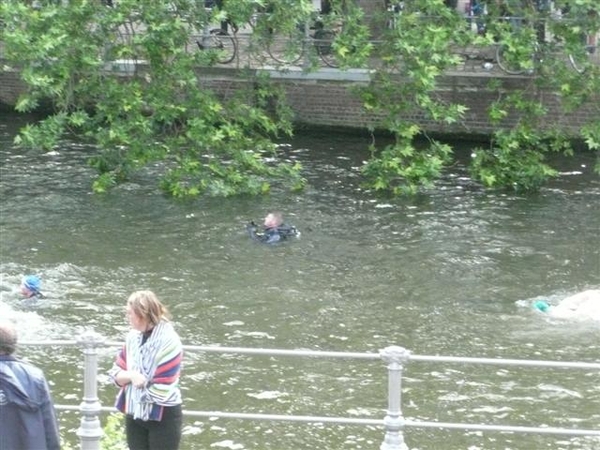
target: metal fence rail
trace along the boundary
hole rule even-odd
[[[524,433],[581,436],[600,436],[600,430],[475,424],[434,422],[405,419],[402,414],[401,403],[401,391],[402,371],[408,361],[533,367],[600,370],[600,363],[570,362],[512,359],[416,355],[411,354],[409,350],[398,346],[387,347],[376,353],[342,352],[231,347],[183,345],[184,350],[189,351],[254,355],[374,360],[381,360],[386,364],[388,375],[388,404],[386,416],[381,419],[243,413],[214,411],[184,411],[185,417],[212,417],[249,420],[262,420],[382,426],[385,433],[379,450],[410,450],[404,440],[404,428],[426,428]],[[81,450],[99,450],[103,432],[99,418],[101,413],[115,412],[115,408],[102,406],[98,397],[97,365],[99,348],[118,347],[121,343],[107,341],[98,334],[90,331],[83,334],[75,340],[25,341],[19,344],[26,346],[76,346],[82,348],[84,359],[83,399],[80,405],[55,405],[57,410],[70,411],[79,411],[81,415],[80,427],[77,431]]]

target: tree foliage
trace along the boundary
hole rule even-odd
[[[546,157],[555,151],[568,155],[572,154],[572,137],[556,128],[547,120],[547,111],[542,93],[556,93],[557,101],[565,113],[572,112],[585,103],[596,105],[596,113],[589,116],[579,132],[581,140],[585,140],[588,149],[597,151],[600,128],[600,112],[598,97],[600,90],[600,67],[592,62],[591,55],[600,50],[587,44],[600,30],[600,4],[593,0],[557,0],[554,4],[554,9],[550,9],[550,2],[538,0],[516,4],[512,2],[513,7],[500,8],[496,5],[491,6],[487,20],[488,38],[505,50],[504,57],[526,70],[521,89],[509,93],[502,89],[502,84],[496,81],[493,85],[499,97],[489,108],[490,122],[498,127],[494,134],[489,148],[475,150],[471,170],[473,177],[489,187],[505,187],[520,191],[536,191],[550,178],[557,176],[558,171],[549,165]],[[502,128],[503,119],[516,112],[519,120],[509,129]],[[579,62],[578,67],[569,62],[569,57]],[[600,173],[600,161],[596,166],[596,171]]]
[[[160,184],[165,191],[177,197],[204,194],[227,196],[242,193],[254,194],[268,192],[273,182],[281,181],[295,190],[304,187],[299,165],[287,162],[274,143],[274,138],[292,133],[291,113],[281,92],[259,78],[249,80],[248,89],[237,91],[224,101],[200,82],[198,69],[215,62],[209,52],[189,52],[190,36],[201,36],[210,18],[202,2],[182,0],[159,2],[152,0],[122,0],[109,7],[98,1],[72,0],[65,6],[59,2],[41,1],[36,8],[22,1],[7,0],[2,6],[2,16],[6,24],[4,34],[6,57],[21,69],[30,90],[18,100],[17,111],[30,111],[49,99],[55,112],[39,123],[26,127],[17,139],[19,145],[50,150],[67,136],[77,135],[96,145],[100,151],[89,159],[99,174],[93,185],[97,192],[105,191],[115,184],[129,179],[133,171],[154,162],[164,162],[165,174]],[[119,76],[119,70],[130,71],[132,76]]]
[[[591,114],[579,133],[589,149],[597,151],[600,128],[600,66],[591,63],[590,52],[600,50],[584,45],[584,38],[598,34],[600,27],[600,4],[594,0],[556,1],[554,11],[542,0],[486,2],[485,14],[476,18],[484,34],[473,33],[459,14],[445,6],[443,0],[413,0],[406,2],[390,1],[392,8],[381,18],[382,42],[376,52],[381,61],[375,82],[360,91],[365,108],[383,115],[383,128],[391,131],[395,142],[382,148],[372,147],[372,157],[363,168],[367,186],[376,190],[394,193],[415,192],[423,186],[430,186],[453,160],[452,149],[427,135],[418,125],[424,121],[459,127],[467,110],[465,106],[439,97],[437,93],[441,78],[447,70],[458,69],[461,63],[457,50],[463,48],[502,48],[509,49],[502,55],[523,68],[522,89],[507,88],[503,79],[493,79],[488,88],[497,94],[497,100],[488,107],[488,120],[496,129],[487,148],[478,148],[473,152],[470,171],[474,179],[491,188],[507,188],[519,191],[535,191],[559,172],[547,163],[547,155],[553,152],[572,153],[573,136],[559,131],[547,121],[546,93],[557,93],[557,101],[565,112],[572,112],[586,102],[597,105],[597,114]],[[567,63],[570,54],[582,64],[578,71]],[[418,135],[426,135],[425,145],[416,145]],[[549,42],[543,42],[538,34],[542,26]],[[600,173],[600,162],[595,169]]]
[[[225,0],[209,10],[201,0],[120,0],[110,7],[100,0],[34,1],[5,0],[0,4],[6,60],[19,69],[30,90],[19,99],[17,111],[30,111],[48,101],[54,111],[47,118],[22,130],[16,142],[22,146],[50,150],[72,135],[88,141],[97,152],[90,156],[90,162],[99,172],[93,188],[100,193],[129,178],[138,169],[155,162],[164,168],[160,186],[172,196],[257,194],[268,192],[274,183],[284,183],[293,190],[304,187],[300,166],[289,162],[275,144],[277,138],[292,135],[293,117],[280,86],[250,70],[238,72],[247,77],[246,87],[219,98],[202,77],[202,71],[218,61],[214,51],[190,51],[208,25],[226,21],[240,25],[252,24],[255,36],[245,50],[258,58],[275,33],[296,33],[302,24],[314,21],[313,0]],[[395,194],[411,193],[432,185],[454,158],[452,147],[431,136],[419,124],[426,122],[460,127],[468,108],[439,95],[440,80],[446,72],[462,64],[457,48],[502,48],[507,61],[524,69],[521,90],[507,89],[502,79],[492,79],[489,89],[497,93],[497,100],[488,106],[489,122],[496,127],[488,147],[474,150],[470,174],[488,188],[505,187],[521,191],[536,190],[557,173],[546,157],[553,152],[571,153],[571,137],[548,124],[543,93],[553,92],[565,112],[572,112],[585,103],[599,105],[600,67],[590,63],[589,53],[600,49],[585,46],[583,40],[600,32],[600,4],[595,0],[554,0],[555,10],[547,9],[545,0],[505,0],[487,3],[486,14],[476,18],[486,34],[473,33],[462,15],[446,6],[444,0],[389,0],[390,8],[368,15],[352,0],[329,0],[330,13],[320,18],[326,28],[337,30],[331,46],[341,70],[357,67],[373,70],[373,82],[356,90],[366,110],[382,120],[372,128],[387,130],[395,139],[382,148],[373,143],[370,158],[362,168],[366,187]],[[592,151],[600,150],[600,105],[597,114],[592,114],[580,131],[581,141]],[[307,52],[311,63],[305,65],[305,70],[319,70],[313,47]],[[547,42],[540,39],[541,25],[550,38]],[[577,71],[568,64],[568,54],[577,62]]]
[[[372,157],[363,168],[367,186],[379,191],[389,191],[395,194],[404,193],[414,193],[422,186],[430,186],[441,174],[444,168],[451,160],[452,151],[450,146],[429,137],[426,145],[417,147],[415,141],[416,137],[425,132],[413,117],[418,116],[423,120],[453,124],[461,120],[466,108],[459,104],[451,104],[435,97],[439,78],[445,71],[457,65],[460,61],[452,49],[455,42],[463,40],[466,33],[463,21],[456,13],[445,6],[442,1],[423,1],[415,0],[404,4],[400,11],[388,11],[379,21],[385,25],[377,55],[381,62],[376,79],[367,87],[360,91],[366,108],[383,116],[383,127],[394,135],[394,142],[383,149],[372,147]]]

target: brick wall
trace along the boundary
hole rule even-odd
[[[274,80],[285,88],[289,102],[295,114],[296,123],[300,125],[363,129],[369,125],[375,125],[380,118],[367,112],[362,108],[361,103],[353,93],[351,88],[367,83],[365,76],[352,79],[351,74],[341,75],[333,71],[327,79],[322,73],[304,74],[299,72]],[[440,81],[440,88],[436,94],[439,98],[463,104],[469,108],[462,123],[450,125],[427,120],[419,113],[412,114],[411,118],[416,120],[426,131],[462,135],[488,135],[495,128],[487,121],[487,110],[491,103],[498,99],[498,92],[489,90],[487,86],[490,80],[490,74],[477,74],[448,75]],[[583,107],[569,114],[561,112],[559,97],[551,92],[541,92],[531,89],[529,94],[540,97],[548,109],[548,113],[544,121],[544,126],[560,129],[571,134],[576,134],[579,127],[598,115],[598,101],[591,101]],[[227,98],[249,81],[235,77],[237,73],[234,69],[211,68],[199,71],[200,83],[207,87],[215,90],[223,96]],[[24,84],[20,81],[17,72],[0,72],[0,104],[14,105],[20,92],[24,91]],[[520,88],[531,80],[526,77],[504,77],[503,88],[508,93],[511,89]],[[511,127],[520,117],[516,114],[512,114],[503,122],[502,127]]]
[[[0,105],[6,107],[14,106],[17,102],[20,93],[24,92],[26,87],[25,83],[20,78],[20,72],[11,70],[0,71]]]

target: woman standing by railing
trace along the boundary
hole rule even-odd
[[[116,407],[126,415],[126,434],[128,446],[132,450],[177,450],[180,442],[182,422],[181,393],[179,387],[180,368],[182,356],[182,345],[179,337],[168,318],[168,310],[151,291],[136,291],[127,300],[127,315],[132,329],[127,336],[124,347],[119,352],[114,366],[110,373],[113,380],[121,389],[117,397]]]

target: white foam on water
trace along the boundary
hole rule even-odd
[[[600,322],[600,289],[589,289],[563,298],[563,296],[554,294],[547,297],[540,296],[534,298],[516,301],[515,304],[520,307],[532,309],[534,304],[538,301],[546,301],[549,305],[549,309],[545,312],[538,311],[534,309],[534,311],[543,316],[564,321]]]
[[[600,289],[596,290],[587,290],[568,297],[560,301],[557,305],[550,308],[548,314],[554,318],[570,320],[587,320],[600,321]]]

